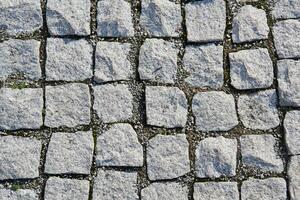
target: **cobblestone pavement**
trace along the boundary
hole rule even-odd
[[[0,0],[0,200],[210,200],[300,200],[300,0],[294,0],[106,0]]]

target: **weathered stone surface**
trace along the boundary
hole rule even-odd
[[[134,35],[134,31],[133,24],[132,20],[131,7],[130,3],[125,1],[126,0],[100,0],[99,2],[98,0],[97,15],[97,31],[99,36],[104,37],[133,37]]]
[[[89,196],[89,181],[85,180],[67,179],[65,178],[51,177],[47,180],[45,190],[45,200],[76,200],[74,199],[83,200],[88,200]]]
[[[19,189],[15,191],[14,190],[6,189],[0,189],[0,196],[2,200],[37,200],[39,199],[37,194],[34,190],[24,189]]]
[[[93,154],[94,148],[94,143],[92,134],[91,130],[87,132],[64,133],[62,132],[53,133],[49,144],[46,157],[45,168],[45,173],[52,174],[89,174],[92,163]]]
[[[291,200],[298,200],[300,196],[300,159],[300,155],[296,155],[298,156],[292,156],[290,160],[290,162],[288,166],[288,170],[289,186],[289,191]]]
[[[187,40],[193,42],[203,42],[222,41],[224,37],[224,33],[226,24],[226,8],[224,0],[206,0],[202,1],[197,1],[188,3],[185,8],[186,14]]]
[[[300,20],[283,20],[285,21],[280,21],[275,24],[273,28],[273,30],[274,42],[277,54],[279,58],[300,58],[300,50],[299,52],[300,46],[300,36],[299,38],[300,32]]]
[[[39,54],[40,42],[35,40],[25,40],[11,39],[0,43],[0,79],[4,80],[10,76],[15,75],[20,75],[28,79],[37,80],[41,78],[41,69],[39,61]]]
[[[200,178],[217,178],[223,176],[227,177],[231,177],[236,175],[236,170],[237,162],[236,164],[237,154],[237,143],[236,139],[227,139],[221,136],[216,138],[207,138],[199,142],[196,151],[195,166],[196,176]]]
[[[297,110],[293,111],[290,111],[286,113],[284,121],[285,139],[289,153],[290,155],[299,154],[300,154],[300,111],[295,111]]]
[[[29,138],[20,137],[12,136],[2,136],[0,139],[0,147],[1,145],[0,152],[0,180],[13,179],[26,179],[35,178],[39,176],[39,170],[41,146],[41,142],[35,139]]]
[[[242,183],[241,190],[241,199],[244,200],[276,200],[285,200],[287,199],[286,192],[286,183],[284,179],[282,178],[270,178],[262,180],[251,178]]]
[[[268,38],[269,31],[269,27],[268,27],[266,14],[264,10],[260,9],[258,9],[250,5],[246,5],[241,8],[237,14],[233,19],[232,35],[232,39],[234,43],[239,43],[253,41],[257,40],[266,39]]]
[[[181,30],[181,24],[182,20],[181,11],[181,7],[179,3],[176,3],[169,0],[142,0],[142,7],[140,21],[141,25],[149,35],[159,37],[178,37]]]
[[[79,81],[87,79],[92,77],[93,73],[92,72],[92,51],[93,51],[92,47],[86,40],[82,39],[78,40],[66,39],[55,38],[51,38],[47,40],[47,50],[46,73],[46,80],[53,81],[57,80],[70,81]]]
[[[195,183],[194,186],[194,195],[193,193],[194,200],[239,200],[239,194],[238,190],[237,183],[233,182],[206,182],[204,183]]]
[[[157,126],[168,128],[184,127],[186,123],[187,119],[187,110],[188,106],[186,97],[183,91],[176,87],[152,86],[146,86],[146,108],[147,124]]]
[[[246,128],[255,129],[265,130],[277,127],[280,122],[278,115],[277,104],[277,99],[276,90],[272,89],[249,94],[241,95],[238,100],[238,110],[240,118],[243,124]]]
[[[41,88],[26,88],[22,89],[0,88],[0,109],[1,113],[0,122],[0,129],[5,130],[30,129],[37,129],[41,127],[43,123],[42,117],[43,101],[43,92]]]
[[[146,39],[142,46],[141,46],[139,58],[139,66],[138,70],[141,79],[155,82],[170,83],[174,83],[176,78],[177,70],[177,55],[179,50],[176,48],[174,43],[162,40],[163,39]]]
[[[110,200],[115,199],[138,200],[139,198],[137,192],[138,194],[137,183],[137,173],[135,172],[130,172],[110,171],[98,170],[98,173],[96,178],[95,179],[94,187],[93,192],[93,199]]]
[[[67,84],[55,86],[46,86],[46,108],[45,125],[49,127],[57,127],[62,126],[73,127],[79,125],[86,125],[90,123],[90,108],[91,104],[90,99],[90,95],[88,85],[80,83],[70,83],[72,84]]]
[[[150,139],[149,143],[147,147],[147,171],[149,179],[152,180],[171,179],[179,177],[189,172],[190,170],[189,151],[188,153],[189,144],[187,140],[186,141],[186,136],[182,134],[176,135],[158,135],[151,139]]]
[[[284,169],[283,163],[281,158],[280,158],[278,153],[279,149],[277,149],[276,145],[276,139],[271,135],[245,135],[240,137],[242,160],[243,166],[258,169],[261,171],[282,172]]]
[[[207,87],[215,89],[222,87],[223,83],[223,46],[219,45],[211,44],[206,45],[196,46],[187,46],[185,52],[183,59],[184,69],[190,74],[185,80],[188,84],[194,87],[200,87],[202,88]]]
[[[169,183],[153,183],[151,184],[147,187],[143,189],[142,188],[141,194],[142,200],[175,200],[173,199],[180,200],[188,200],[188,188],[185,186],[180,185],[179,183],[171,182]]]
[[[129,43],[107,42],[98,42],[96,49],[95,62],[95,80],[98,82],[119,81],[120,80],[129,80],[133,74],[133,70],[130,62],[128,58],[129,57],[130,47],[131,46]]]
[[[110,84],[106,85],[94,86],[94,95],[95,99],[94,102],[94,108],[99,118],[105,123],[109,123],[123,121],[128,120],[132,117],[133,103],[133,97],[127,85],[121,84],[114,85]]]
[[[193,98],[192,105],[192,109],[195,120],[197,130],[204,131],[226,131],[231,129],[235,127],[238,123],[237,113],[236,112],[234,99],[232,95],[221,91],[212,91],[208,92],[201,92],[196,94]]]
[[[133,127],[129,124],[113,124],[109,129],[109,130],[98,136],[97,141],[97,151],[96,162],[98,166],[143,166],[143,146],[139,143],[137,135]]]
[[[276,19],[287,19],[296,18],[300,18],[300,1],[298,0],[276,0],[272,12],[273,17]]]
[[[284,59],[286,60],[279,60],[277,63],[277,70],[278,68],[277,75],[278,84],[279,98],[279,102],[281,106],[293,106],[300,107],[300,78],[299,80],[300,74],[300,60],[297,60],[299,61]]]
[[[257,48],[259,49],[243,50],[233,53],[229,53],[230,65],[230,73],[231,83],[235,88],[243,90],[243,89],[247,89],[264,88],[268,87],[272,85],[274,76],[273,75],[273,66],[272,61],[268,52],[268,49],[264,48]]]
[[[23,33],[32,33],[42,27],[42,14],[40,1],[32,0],[13,0],[5,1],[5,0],[0,2],[0,32],[5,32],[11,35],[17,35]]]
[[[51,35],[90,35],[90,18],[91,0],[70,0],[66,1],[56,0],[47,0],[47,4],[46,13],[48,29]]]

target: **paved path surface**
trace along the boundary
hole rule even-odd
[[[0,200],[208,200],[300,200],[300,0],[206,0],[200,1],[174,0],[57,0],[0,0]]]

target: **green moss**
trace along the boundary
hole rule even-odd
[[[14,89],[22,89],[27,87],[27,84],[25,82],[21,82],[19,83],[13,83],[13,85],[11,87]]]
[[[21,185],[17,183],[13,183],[11,186],[11,189],[15,191],[16,191],[23,188],[22,187]]]

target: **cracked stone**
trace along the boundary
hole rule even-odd
[[[128,85],[120,84],[115,85],[110,84],[104,85],[94,86],[94,108],[97,114],[101,121],[105,123],[110,123],[129,120],[133,115],[132,110],[133,112],[133,97],[129,89]]]
[[[67,81],[82,81],[90,78],[93,76],[92,65],[92,50],[93,52],[92,46],[86,40],[82,39],[78,40],[66,39],[55,38],[51,38],[47,40],[47,59],[45,67],[46,69],[46,80],[51,81],[60,81],[58,80]]]
[[[97,31],[99,36],[106,37],[133,37],[134,35],[134,31],[131,11],[131,7],[130,3],[124,0],[101,0],[98,2],[97,11]]]
[[[90,35],[90,18],[91,0],[70,0],[66,1],[58,0],[47,0],[47,4],[46,13],[48,29],[51,35]]]
[[[221,136],[216,138],[207,138],[199,142],[196,151],[196,157],[195,166],[196,176],[200,178],[218,178],[222,176],[231,177],[236,175],[236,170],[237,162],[236,164],[237,152],[237,141],[234,139],[227,139]]]
[[[139,58],[139,66],[138,70],[141,79],[156,82],[169,83],[173,83],[176,79],[177,69],[177,55],[179,51],[175,46],[175,44],[161,39],[146,39],[142,46],[141,46]]]
[[[300,1],[298,0],[277,0],[272,11],[272,14],[275,19],[285,19],[300,18]]]
[[[67,179],[65,178],[51,177],[47,180],[45,188],[45,200],[72,200],[77,199],[84,200],[88,200],[89,196],[89,181],[85,180]]]
[[[0,79],[4,80],[11,76],[16,75],[20,75],[26,78],[26,79],[37,80],[41,78],[41,69],[39,61],[39,54],[40,42],[35,40],[27,40],[11,39],[0,43]]]
[[[133,75],[133,70],[130,62],[128,58],[131,46],[129,43],[107,42],[102,41],[98,43],[96,48],[95,63],[95,80],[98,82],[107,82],[112,81],[129,80]]]
[[[137,173],[135,172],[125,172],[105,170],[98,170],[97,176],[96,176],[94,185],[93,194],[93,199],[109,200],[116,199],[137,200],[139,199],[138,195],[137,180]]]
[[[252,41],[266,39],[268,38],[269,31],[269,27],[268,27],[266,14],[264,10],[260,9],[258,9],[250,5],[246,5],[241,8],[237,14],[233,19],[232,35],[232,39],[234,43],[250,42]]]
[[[74,127],[80,125],[88,125],[90,122],[90,106],[91,106],[89,89],[88,85],[80,83],[72,83],[68,84],[54,86],[46,86],[46,90],[45,94],[46,98],[46,103],[45,101],[46,106],[45,125],[49,127],[57,127],[61,126]]]
[[[279,98],[279,102],[281,106],[291,106],[300,107],[300,78],[299,80],[300,74],[300,60],[297,61],[293,60],[289,60],[285,59],[287,60],[279,60],[277,63],[277,70],[278,68],[277,76],[278,84]]]
[[[290,156],[291,155],[300,154],[300,111],[295,111],[297,110],[293,111],[289,111],[285,116],[284,123],[285,136],[285,139]]]
[[[300,32],[300,20],[283,20],[285,21],[280,21],[276,23],[273,27],[273,30],[274,42],[277,54],[279,58],[300,58],[300,50],[299,52],[300,46],[300,36],[299,38]]]
[[[287,199],[286,192],[286,181],[282,178],[268,178],[262,180],[258,179],[251,178],[243,182],[241,188],[241,199],[244,200],[276,200],[285,200]]]
[[[138,167],[143,165],[143,146],[139,143],[137,135],[133,127],[129,124],[113,124],[109,129],[109,130],[98,136],[97,141],[97,153],[96,160],[97,166],[129,166]]]
[[[300,159],[300,155],[296,155],[298,156],[292,156],[290,162],[288,166],[288,170],[289,186],[290,199],[293,200],[298,200],[300,195]]]
[[[5,130],[31,129],[39,129],[43,124],[42,114],[43,104],[43,92],[41,88],[25,88],[21,89],[1,88],[0,91],[0,108],[1,112],[0,123],[0,129]]]
[[[225,28],[226,24],[226,6],[224,0],[205,0],[203,1],[198,1],[187,3],[185,7],[186,15],[187,39],[188,41],[193,42],[209,42],[222,41],[224,37]]]
[[[245,135],[240,137],[242,160],[242,162],[244,167],[248,167],[260,170],[261,171],[267,172],[268,171],[280,173],[284,170],[282,159],[279,157],[276,139],[271,135]]]
[[[69,133],[58,132],[52,134],[50,142],[48,148],[46,157],[45,168],[45,173],[52,174],[89,174],[92,163],[93,153],[94,149],[94,145],[93,136],[91,131],[85,132],[81,132]]]
[[[273,89],[267,90],[248,94],[240,95],[238,102],[238,110],[240,118],[243,124],[246,128],[264,130],[266,130],[277,127],[280,123],[277,107],[277,98],[276,91]]]
[[[176,87],[152,86],[146,86],[146,108],[147,124],[150,125],[168,128],[184,127],[186,123],[187,119],[187,110],[188,106],[186,97],[183,91]]]
[[[194,185],[194,195],[193,193],[194,200],[217,200],[215,199],[224,200],[239,200],[239,196],[238,187],[236,182],[209,182],[197,183],[197,181]]]
[[[2,200],[39,200],[38,195],[34,190],[26,189],[19,189],[15,191],[14,190],[6,189],[0,189],[0,196]]]
[[[268,52],[268,49],[264,48],[257,48],[259,49],[243,50],[233,53],[229,53],[230,65],[230,71],[231,83],[235,88],[243,90],[247,89],[266,88],[271,86],[273,82],[273,66],[272,61]]]
[[[38,178],[39,174],[40,155],[42,147],[41,142],[35,139],[31,138],[20,137],[12,136],[0,136],[0,147],[1,145],[0,152],[0,180],[17,179],[27,179]]]
[[[217,89],[222,87],[223,83],[223,46],[219,45],[211,44],[206,45],[196,46],[187,46],[185,52],[183,59],[184,69],[190,74],[184,81],[188,83],[190,86],[203,88],[208,87],[213,89]]]
[[[208,92],[202,92],[198,93],[193,97],[192,104],[192,110],[195,117],[195,121],[197,130],[204,131],[227,131],[235,127],[238,123],[237,113],[236,112],[234,99],[233,95],[220,91],[212,91]]]
[[[147,147],[147,171],[149,179],[152,180],[173,179],[182,176],[190,171],[189,150],[189,144],[184,134],[179,134],[177,135],[158,135],[153,138],[149,140],[149,143]]]
[[[180,33],[181,29],[182,16],[181,15],[181,8],[180,4],[173,2],[169,0],[142,0],[142,7],[140,21],[141,26],[152,36],[160,37],[164,36],[165,37],[178,37]]]

